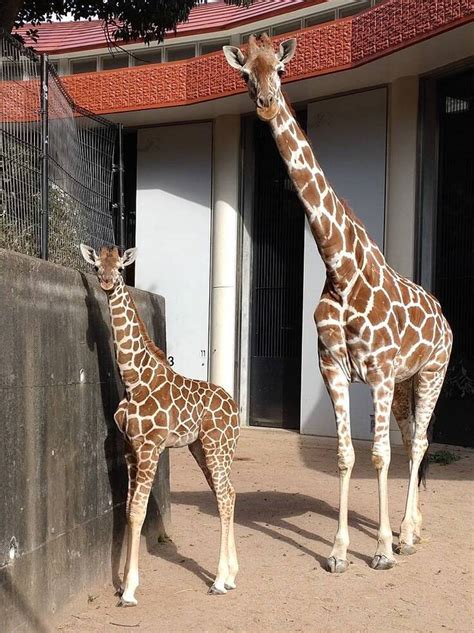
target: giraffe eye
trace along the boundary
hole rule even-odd
[[[123,272],[124,268],[125,267],[121,266],[119,267],[118,268],[118,272],[121,273]]]
[[[249,74],[245,72],[242,72],[242,78],[246,84],[247,82],[248,84],[249,78]]]
[[[279,77],[282,77],[284,73],[284,70],[285,69],[281,68],[277,70],[277,73]]]
[[[97,273],[99,271],[99,267],[96,265],[94,265],[94,269]]]

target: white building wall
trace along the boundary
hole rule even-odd
[[[141,129],[138,133],[137,172],[137,213],[136,242],[138,246],[136,269],[136,287],[164,295],[166,302],[167,354],[173,357],[175,370],[187,376],[202,379],[208,378],[209,308],[210,298],[210,249],[212,194],[212,123],[197,123]]]
[[[371,90],[317,101],[308,105],[308,134],[319,162],[338,195],[346,200],[365,224],[369,233],[383,249],[385,212],[386,130],[387,108],[387,92],[385,88]],[[333,410],[319,370],[317,352],[317,337],[313,314],[318,303],[325,279],[325,269],[310,231],[306,222],[304,271],[301,401],[301,433],[332,436],[336,434]],[[371,439],[370,416],[373,410],[369,391],[366,385],[356,384],[351,386],[351,422],[353,437],[357,439]]]

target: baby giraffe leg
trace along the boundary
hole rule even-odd
[[[128,474],[128,488],[126,506],[126,516],[128,520],[130,509],[136,485],[137,471],[137,461],[132,447],[125,438],[125,458]],[[129,568],[128,570],[129,558],[127,554],[124,572],[124,580],[128,576]],[[121,596],[124,590],[124,581],[117,593]]]
[[[228,534],[228,548],[227,552],[228,560],[228,574],[224,583],[224,588],[227,590],[236,588],[235,580],[238,570],[238,565],[234,533],[234,517],[235,493],[233,488],[229,481],[230,488],[229,493],[231,497],[231,513],[229,521]],[[190,451],[201,468],[212,491],[216,494],[211,472],[208,467],[206,461],[206,457],[200,440],[199,439],[189,446]]]
[[[163,449],[152,444],[145,443],[135,452],[137,468],[136,484],[128,511],[128,527],[127,554],[122,596],[118,605],[125,606],[136,606],[135,592],[139,583],[138,562],[141,531],[146,513],[147,504],[157,467],[159,456]]]

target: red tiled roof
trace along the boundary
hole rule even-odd
[[[176,33],[172,32],[168,33],[167,37],[189,36],[202,33],[217,32],[260,20],[283,14],[314,5],[323,3],[328,0],[257,0],[248,8],[225,4],[222,0],[215,3],[201,5],[192,9],[188,21],[178,25]],[[97,20],[89,21],[44,23],[36,27],[26,25],[17,31],[25,38],[27,45],[33,46],[37,51],[52,54],[56,54],[107,47],[103,26],[103,22]],[[34,28],[38,30],[40,36],[36,44],[24,35],[29,28]]]
[[[355,16],[304,29],[296,33],[298,44],[296,54],[288,66],[284,81],[289,82],[354,68],[474,20],[474,0],[389,0]],[[246,88],[238,72],[229,67],[221,51],[183,61],[126,68],[110,71],[79,74],[62,78],[75,101],[84,107],[101,114],[187,105],[245,92]],[[275,38],[275,43],[284,40],[286,36]]]

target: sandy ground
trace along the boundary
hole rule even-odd
[[[322,568],[336,528],[338,486],[334,442],[279,431],[243,429],[232,476],[237,492],[236,535],[240,566],[237,589],[224,596],[206,595],[218,562],[219,523],[215,503],[194,460],[185,448],[171,452],[173,541],[148,548],[144,542],[141,553],[141,583],[137,593],[137,608],[117,608],[112,586],[90,589],[91,603],[86,594],[65,613],[56,629],[65,632],[114,632],[132,630],[147,632],[304,631],[473,631],[473,451],[458,451],[462,459],[448,466],[431,465],[427,490],[420,493],[424,520],[424,540],[413,557],[397,557],[397,566],[389,571],[372,571],[368,564],[375,550],[377,507],[376,481],[368,443],[356,443],[356,459],[351,488],[349,571],[342,575],[331,575]],[[394,448],[389,482],[390,510],[393,531],[397,534],[402,517],[407,483],[407,464],[402,449]]]

